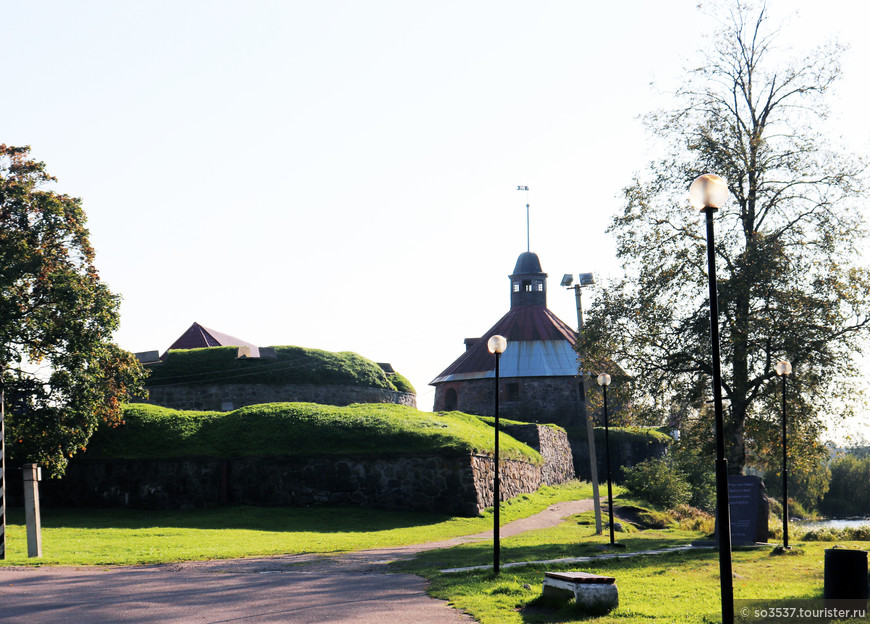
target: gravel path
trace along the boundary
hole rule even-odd
[[[390,562],[412,557],[419,552],[493,538],[490,532],[429,543],[328,556],[311,554],[145,566],[89,567],[34,567],[0,568],[0,622],[36,624],[101,624],[166,622],[181,623],[275,623],[434,624],[468,623],[475,620],[426,595],[426,580],[413,575],[388,573]],[[537,515],[502,526],[499,534],[504,538],[525,531],[558,525],[566,517],[592,509],[591,499],[556,504]]]

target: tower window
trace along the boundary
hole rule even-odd
[[[532,292],[532,288],[531,281],[529,280],[523,280],[523,288],[524,292]]]
[[[534,280],[534,290],[537,292],[543,292],[544,287],[543,282],[542,280]]]
[[[519,292],[520,290],[520,286],[519,282],[513,282],[512,286],[513,292]]]

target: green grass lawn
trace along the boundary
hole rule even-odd
[[[699,624],[721,622],[718,552],[710,549],[570,564],[531,564],[527,566],[503,568],[499,577],[492,576],[492,543],[478,543],[422,553],[413,561],[402,563],[400,569],[422,575],[431,581],[429,593],[470,614],[484,624],[496,624],[594,621],[598,624],[638,624],[651,622]],[[625,549],[609,549],[609,534],[595,535],[593,514],[587,513],[572,518],[555,528],[526,533],[501,540],[502,562],[533,561],[572,557],[598,556],[613,552],[636,552],[686,544],[703,537],[701,533],[676,529],[638,530],[615,534]],[[749,550],[737,550],[732,554],[735,599],[822,599],[824,571],[824,549],[834,547],[833,543],[807,542],[798,544],[791,553],[781,556],[771,555],[773,546]],[[615,576],[619,590],[621,606],[606,616],[590,618],[576,611],[572,602],[560,608],[537,604],[545,571],[572,570]],[[440,573],[439,569],[470,566],[485,565],[486,569],[454,573]],[[867,542],[841,542],[847,548],[867,549]]]
[[[23,512],[19,509],[9,510],[7,557],[0,565],[24,565],[29,564],[80,565],[136,564],[304,553],[328,553],[414,544],[481,532],[492,528],[492,513],[487,512],[476,518],[454,517],[425,513],[385,511],[355,507],[273,508],[236,506],[180,511],[141,511],[121,509],[42,509],[43,558],[27,559]],[[574,482],[558,487],[545,487],[533,494],[521,495],[502,505],[500,519],[504,523],[539,512],[555,502],[588,498],[592,489],[586,484]]]
[[[454,574],[440,574],[424,567],[409,568],[431,579],[430,595],[449,601],[453,606],[470,614],[484,624],[505,624],[531,622],[581,622],[590,620],[574,610],[572,602],[560,609],[535,605],[535,599],[539,596],[545,571],[575,570],[615,576],[620,596],[620,606],[608,615],[590,619],[599,624],[638,624],[651,622],[697,624],[720,622],[718,555],[713,549],[570,565],[540,565],[506,569],[496,578],[489,570]],[[771,549],[735,551],[733,555],[734,591],[736,599],[822,599],[824,550],[833,544],[807,543],[800,544],[803,554],[771,557]],[[850,548],[866,548],[866,542],[843,543]]]

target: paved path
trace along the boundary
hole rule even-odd
[[[116,624],[166,622],[185,624],[249,623],[448,624],[470,623],[475,620],[426,595],[426,580],[413,575],[389,573],[389,563],[423,551],[492,538],[491,530],[480,534],[429,543],[330,556],[318,555],[290,555],[264,558],[182,563],[152,566],[0,568],[0,622],[31,624]],[[555,526],[564,518],[593,508],[591,500],[558,503],[540,514],[501,527],[500,535],[506,537],[528,530]]]

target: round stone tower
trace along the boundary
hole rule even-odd
[[[528,251],[520,254],[510,278],[510,310],[492,327],[479,338],[465,339],[466,351],[430,383],[435,389],[434,411],[457,411],[492,416],[494,408],[494,357],[487,351],[487,340],[493,335],[500,334],[508,340],[507,347],[500,360],[500,416],[528,422],[553,423],[565,426],[584,424],[582,385],[578,376],[579,364],[575,348],[577,333],[547,308],[547,274],[543,272],[538,256]]]

